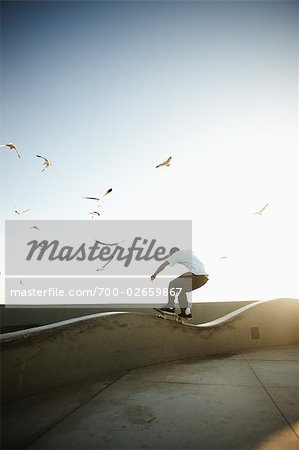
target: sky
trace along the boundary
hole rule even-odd
[[[0,230],[1,272],[0,301],[4,303],[4,219],[17,219],[14,208],[31,208],[25,219],[89,219],[90,204],[81,196],[93,196],[111,187],[113,191],[105,201],[100,220],[139,219],[191,219],[193,224],[192,247],[210,275],[210,281],[193,295],[193,301],[236,300],[258,300],[282,297],[298,297],[298,172],[296,123],[297,115],[297,22],[295,1],[128,2],[72,1],[60,2],[1,2],[1,118],[0,143],[15,142],[23,158],[6,149],[0,149],[1,193],[1,225]],[[53,167],[41,174],[42,161],[35,154],[43,155],[52,160]],[[170,156],[174,157],[171,166],[155,169],[156,165]],[[268,203],[268,207],[262,216],[253,213]]]

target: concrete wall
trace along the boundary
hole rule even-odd
[[[113,311],[113,309],[88,307],[49,307],[45,308],[39,307],[13,307],[1,306],[1,329],[17,326],[25,329],[33,325],[38,326],[83,316],[102,312]],[[218,318],[230,312],[254,302],[243,301],[238,302],[210,302],[194,303],[192,308],[193,316],[193,323],[200,323]],[[152,313],[152,309],[136,308],[118,308],[117,311],[137,312],[146,313]]]
[[[156,363],[192,357],[225,354],[251,348],[286,345],[299,343],[299,299],[278,299],[249,305],[220,319],[200,325],[182,324],[141,313],[107,313],[97,314],[28,330],[5,334],[1,336],[3,399],[10,400],[25,397],[27,395],[67,384],[100,374],[108,374]]]

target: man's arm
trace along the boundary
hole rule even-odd
[[[159,273],[164,270],[167,265],[169,265],[169,263],[170,262],[166,261],[161,265],[159,266],[155,273],[151,276],[151,280],[153,281],[155,279],[158,274]]]

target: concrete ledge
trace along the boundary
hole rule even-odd
[[[135,312],[147,313],[152,314],[152,307],[145,308],[144,305],[140,308],[136,308],[136,305],[130,305],[130,307],[124,308],[123,305],[116,305],[113,301],[113,307],[105,308],[102,304],[101,308],[97,308],[92,305],[87,305],[75,307],[64,305],[58,305],[50,307],[26,307],[18,306],[0,305],[0,315],[1,319],[0,324],[2,329],[1,333],[5,333],[23,329],[35,327],[67,320],[88,315],[114,311]],[[223,316],[242,307],[256,302],[258,300],[238,301],[205,301],[201,300],[200,302],[193,301],[192,305],[193,323],[203,323]],[[161,306],[161,302],[157,306]]]
[[[193,357],[225,354],[245,349],[294,344],[299,343],[299,299],[277,299],[251,304],[212,322],[198,325],[187,324],[183,325],[147,314],[137,313],[100,313],[27,330],[4,334],[1,337],[3,399],[9,401],[98,375],[105,375],[157,363]]]

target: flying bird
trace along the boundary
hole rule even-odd
[[[83,197],[81,198],[86,199],[93,200],[98,202],[102,199],[101,198],[93,197]]]
[[[112,188],[109,188],[105,193],[103,196],[103,197],[112,192]]]
[[[92,217],[93,220],[97,214],[98,217],[99,215],[100,217],[100,213],[97,211],[93,211],[89,213]]]
[[[19,215],[21,215],[29,211],[31,209],[29,208],[28,208],[24,210],[17,210],[16,208],[14,212]]]
[[[170,165],[171,159],[172,161],[172,156],[170,156],[167,160],[157,165],[156,168],[158,168],[164,166],[169,167]]]
[[[265,210],[269,205],[269,204],[268,202],[265,206],[258,211],[257,210],[254,214],[260,215],[261,216]]]
[[[117,243],[111,243],[107,244],[109,243],[104,243],[100,241],[96,240],[94,241],[101,245],[106,246],[111,246],[118,245],[123,242],[125,241],[123,240]]]
[[[11,143],[7,143],[7,144],[0,145],[0,148],[7,147],[12,151],[16,151],[16,153],[20,160],[21,156],[20,153],[19,153],[17,148],[15,144]]]
[[[43,162],[44,167],[42,171],[42,172],[46,170],[48,168],[52,166],[52,164],[50,160],[40,155],[36,155],[36,157],[44,159],[44,164]]]
[[[37,226],[30,226],[30,229],[40,230],[39,229]]]
[[[104,243],[100,241],[96,240],[94,241],[97,242],[99,244],[106,246],[111,246],[118,245],[123,242],[125,241],[123,240],[117,243]],[[105,267],[109,264],[110,264],[113,259],[113,255],[103,266],[98,268],[98,269],[95,270],[98,271],[103,271]]]
[[[98,209],[102,207],[103,206],[103,202],[102,198],[92,197],[82,197],[83,199],[92,200],[96,202],[96,206]],[[94,216],[95,211],[93,212],[91,212],[92,216]],[[100,214],[99,212],[98,215]]]
[[[83,199],[87,199],[97,201],[99,203],[100,203],[104,196],[105,196],[112,192],[112,188],[111,188],[107,190],[104,194],[99,196],[100,197],[82,197]]]
[[[114,259],[112,258],[108,260],[103,266],[98,268],[96,271],[100,271],[104,270],[105,267],[110,263],[112,263],[110,262]]]

